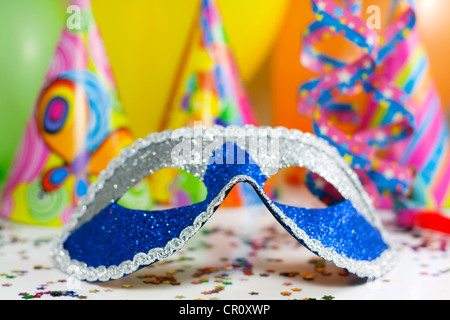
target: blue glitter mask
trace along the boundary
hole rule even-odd
[[[368,196],[362,187],[356,175],[335,149],[323,140],[311,134],[285,128],[229,127],[214,126],[210,128],[196,127],[151,134],[145,139],[139,139],[131,146],[123,150],[119,156],[111,161],[108,167],[90,187],[86,196],[82,198],[71,219],[56,242],[51,254],[57,267],[67,273],[88,281],[107,281],[120,278],[157,261],[165,259],[181,248],[208,220],[223,201],[233,186],[240,182],[246,182],[251,185],[272,214],[287,231],[308,249],[324,259],[361,277],[380,277],[392,266],[393,250],[387,240],[385,232]],[[121,206],[116,202],[131,187],[150,174],[167,167],[175,167],[191,173],[203,182],[207,190],[207,195],[204,201],[188,206],[164,210],[133,210]],[[345,200],[335,205],[321,209],[302,208],[281,204],[271,200],[264,191],[264,183],[280,169],[299,165],[319,175],[336,188]]]

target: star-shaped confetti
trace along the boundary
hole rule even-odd
[[[343,70],[337,75],[340,83],[342,83],[349,84],[351,80],[352,76],[350,73],[345,70]]]
[[[349,274],[349,272],[345,270],[341,270],[338,274],[341,276],[348,276]]]
[[[310,281],[314,280],[315,274],[305,274],[304,276],[303,274],[303,279],[309,281]]]

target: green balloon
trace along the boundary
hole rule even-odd
[[[66,14],[66,4],[60,0],[0,0],[0,7],[0,132],[1,141],[0,146],[0,192],[4,183],[32,111],[34,107],[62,31],[65,24]]]

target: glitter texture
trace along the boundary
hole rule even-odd
[[[64,271],[81,279],[91,281],[106,281],[122,277],[156,261],[165,259],[184,245],[212,215],[234,185],[240,182],[247,182],[252,186],[270,211],[286,230],[310,250],[325,259],[362,277],[377,277],[385,273],[392,264],[393,253],[381,224],[366,193],[361,186],[355,174],[341,158],[335,149],[322,140],[309,134],[283,128],[227,127],[216,126],[211,128],[185,128],[151,135],[144,140],[139,140],[132,146],[123,150],[120,156],[112,161],[96,183],[92,184],[74,216],[55,245],[52,255],[57,266]],[[168,210],[148,211],[127,209],[115,203],[123,193],[145,176],[165,167],[175,167],[186,170],[204,182],[208,192],[205,201],[193,205]],[[334,186],[346,200],[339,204],[323,209],[309,209],[287,206],[271,201],[264,191],[264,182],[283,167],[301,166],[320,175]],[[189,157],[174,158],[173,151],[183,145],[192,147]]]

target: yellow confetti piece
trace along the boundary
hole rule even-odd
[[[348,154],[346,154],[345,156],[344,154],[344,158],[348,163],[352,163],[353,159],[353,156],[352,156]]]

